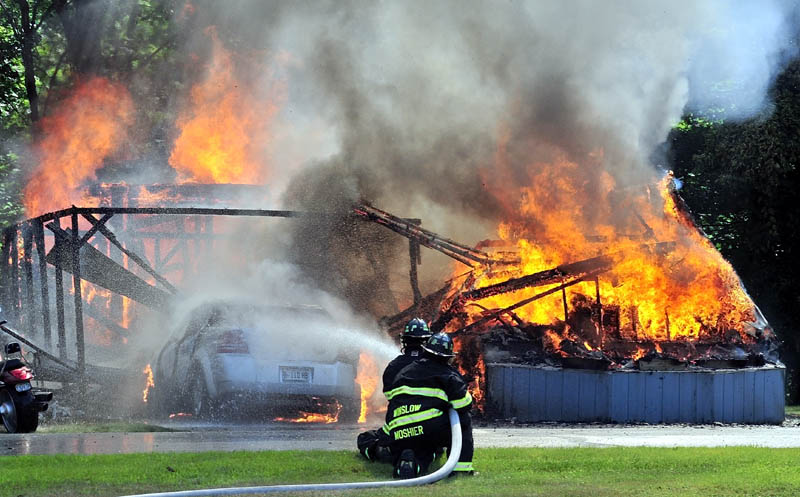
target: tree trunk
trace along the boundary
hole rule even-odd
[[[26,94],[29,102],[31,122],[36,123],[39,119],[39,102],[38,92],[36,86],[33,52],[36,42],[36,34],[34,25],[30,16],[30,7],[27,0],[16,0],[21,12],[22,42],[22,51],[21,55],[24,69],[24,75]]]

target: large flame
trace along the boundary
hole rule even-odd
[[[610,175],[600,167],[603,155],[597,152],[582,165],[562,157],[551,163],[533,164],[523,186],[505,183],[511,175],[499,173],[494,184],[487,175],[488,188],[501,198],[509,219],[499,225],[498,236],[516,248],[522,263],[499,272],[486,268],[479,270],[475,287],[482,287],[514,277],[535,273],[563,264],[605,254],[613,258],[613,267],[594,281],[582,282],[566,289],[568,304],[594,301],[599,292],[603,306],[620,306],[620,329],[633,340],[663,340],[707,338],[734,330],[747,339],[748,324],[756,320],[755,308],[731,266],[676,204],[671,176],[667,175],[657,186],[619,189]],[[528,323],[552,324],[565,320],[563,295],[559,292],[517,309],[516,314]],[[504,308],[556,285],[532,288],[486,298],[477,302],[484,308]],[[503,172],[505,156],[501,147],[498,157],[498,169]],[[659,242],[669,242],[669,249],[658,250]],[[508,198],[520,198],[519,204],[512,206]],[[466,309],[476,315],[481,307],[476,306]]]
[[[279,97],[270,89],[265,89],[260,85],[237,78],[238,67],[232,54],[223,47],[214,29],[210,28],[208,32],[213,41],[213,53],[205,79],[191,89],[191,105],[182,111],[177,123],[180,132],[168,162],[178,171],[180,180],[184,182],[261,184],[268,178],[267,153],[272,140],[270,134],[271,122],[278,109],[277,101]]]
[[[142,393],[142,399],[144,403],[147,403],[150,389],[155,386],[154,382],[153,371],[149,362],[143,370],[143,374],[145,375],[145,387]]]
[[[62,101],[54,112],[41,120],[41,139],[36,145],[39,162],[31,178],[24,189],[24,202],[27,215],[32,217],[53,210],[66,208],[81,198],[79,192],[83,182],[94,177],[96,170],[103,166],[103,161],[114,153],[125,142],[129,126],[133,123],[134,109],[132,99],[124,87],[105,78],[95,77],[76,86],[69,97]]]
[[[360,386],[361,408],[358,423],[365,423],[368,412],[368,403],[376,389],[379,377],[379,373],[377,364],[373,357],[365,352],[361,352],[359,359],[357,376],[356,381]]]

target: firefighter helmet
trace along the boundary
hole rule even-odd
[[[454,346],[453,341],[449,335],[440,331],[439,333],[433,334],[421,348],[427,352],[436,356],[443,357],[454,357],[455,355],[453,351]]]
[[[420,318],[412,318],[406,325],[401,336],[402,339],[412,338],[419,339],[428,339],[432,334],[426,322]]]

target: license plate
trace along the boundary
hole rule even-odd
[[[281,382],[286,383],[312,383],[313,379],[313,368],[309,367],[296,367],[280,366],[280,374]]]
[[[31,384],[27,382],[25,383],[20,383],[15,385],[15,388],[17,392],[24,392],[30,390],[31,390]]]

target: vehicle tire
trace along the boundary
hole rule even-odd
[[[360,414],[361,406],[359,398],[340,399],[342,406],[337,418],[337,422],[341,424],[353,424],[358,421]]]
[[[36,431],[38,427],[39,421],[39,415],[37,411],[22,411],[18,417],[18,433],[32,433]]]
[[[214,413],[212,406],[212,400],[210,399],[204,377],[201,371],[195,370],[190,390],[190,399],[189,411],[195,418],[204,419],[209,419],[213,417]]]
[[[0,417],[2,417],[2,421],[5,428],[8,433],[19,433],[19,419],[16,405],[12,395],[7,390],[2,390],[0,393]]]

